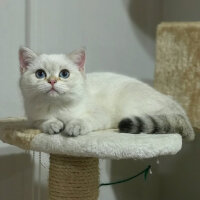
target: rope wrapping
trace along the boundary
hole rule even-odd
[[[72,157],[68,156],[51,154],[50,157],[49,185],[49,199],[52,200],[97,200],[98,196],[99,176],[99,169],[98,165],[99,161],[97,158],[92,158]]]

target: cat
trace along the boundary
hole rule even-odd
[[[85,61],[86,57],[84,49],[76,50],[68,54],[53,54],[49,55],[45,54],[37,54],[32,50],[22,46],[19,50],[19,58],[21,75],[20,78],[20,86],[24,101],[25,113],[32,126],[39,129],[45,133],[52,134],[60,133],[65,136],[74,136],[83,135],[93,131],[108,129],[118,129],[119,132],[136,134],[141,133],[153,134],[172,133],[178,133],[188,140],[193,140],[195,135],[187,116],[182,107],[170,97],[160,93],[146,84],[134,78],[109,72],[95,73],[85,73]]]

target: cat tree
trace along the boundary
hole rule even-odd
[[[42,133],[38,130],[31,129],[25,119],[11,119],[0,120],[0,139],[5,142],[25,149],[29,149],[42,152],[50,153],[49,188],[49,196],[50,200],[97,200],[98,196],[99,177],[98,158],[119,159],[142,159],[155,157],[159,156],[176,154],[181,148],[182,144],[182,137],[178,134],[158,134],[152,135],[140,134],[136,135],[120,133],[114,130],[109,130],[94,132],[84,136],[69,138],[64,137],[58,134],[52,136]],[[164,23],[158,26],[157,37],[157,55],[155,87],[162,92],[174,96],[183,106],[187,112],[192,122],[193,126],[199,129],[200,125],[198,120],[200,117],[200,90],[198,86],[198,78],[200,71],[200,58],[198,55],[200,48],[200,23]]]
[[[181,149],[182,141],[180,134],[160,135],[151,135],[143,134],[135,135],[119,133],[113,130],[94,132],[84,136],[67,138],[60,135],[59,134],[50,136],[51,135],[44,134],[37,130],[30,129],[25,119],[7,119],[0,122],[1,131],[0,135],[0,139],[5,142],[15,145],[24,149],[29,149],[42,152],[50,153],[49,187],[49,196],[51,200],[97,200],[98,196],[99,177],[98,158],[119,159],[123,159],[127,158],[132,159],[139,159],[150,158],[164,155],[175,154]]]

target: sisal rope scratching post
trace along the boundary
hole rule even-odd
[[[51,154],[50,157],[50,163],[49,184],[49,188],[50,200],[96,200],[98,197],[99,173],[98,164],[98,158],[85,158],[65,156],[61,155],[57,155]]]

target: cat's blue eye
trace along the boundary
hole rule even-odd
[[[67,69],[64,69],[60,71],[59,76],[60,77],[66,79],[69,77],[70,73]]]
[[[46,72],[44,70],[40,69],[35,72],[35,76],[39,79],[45,78],[46,76]]]

